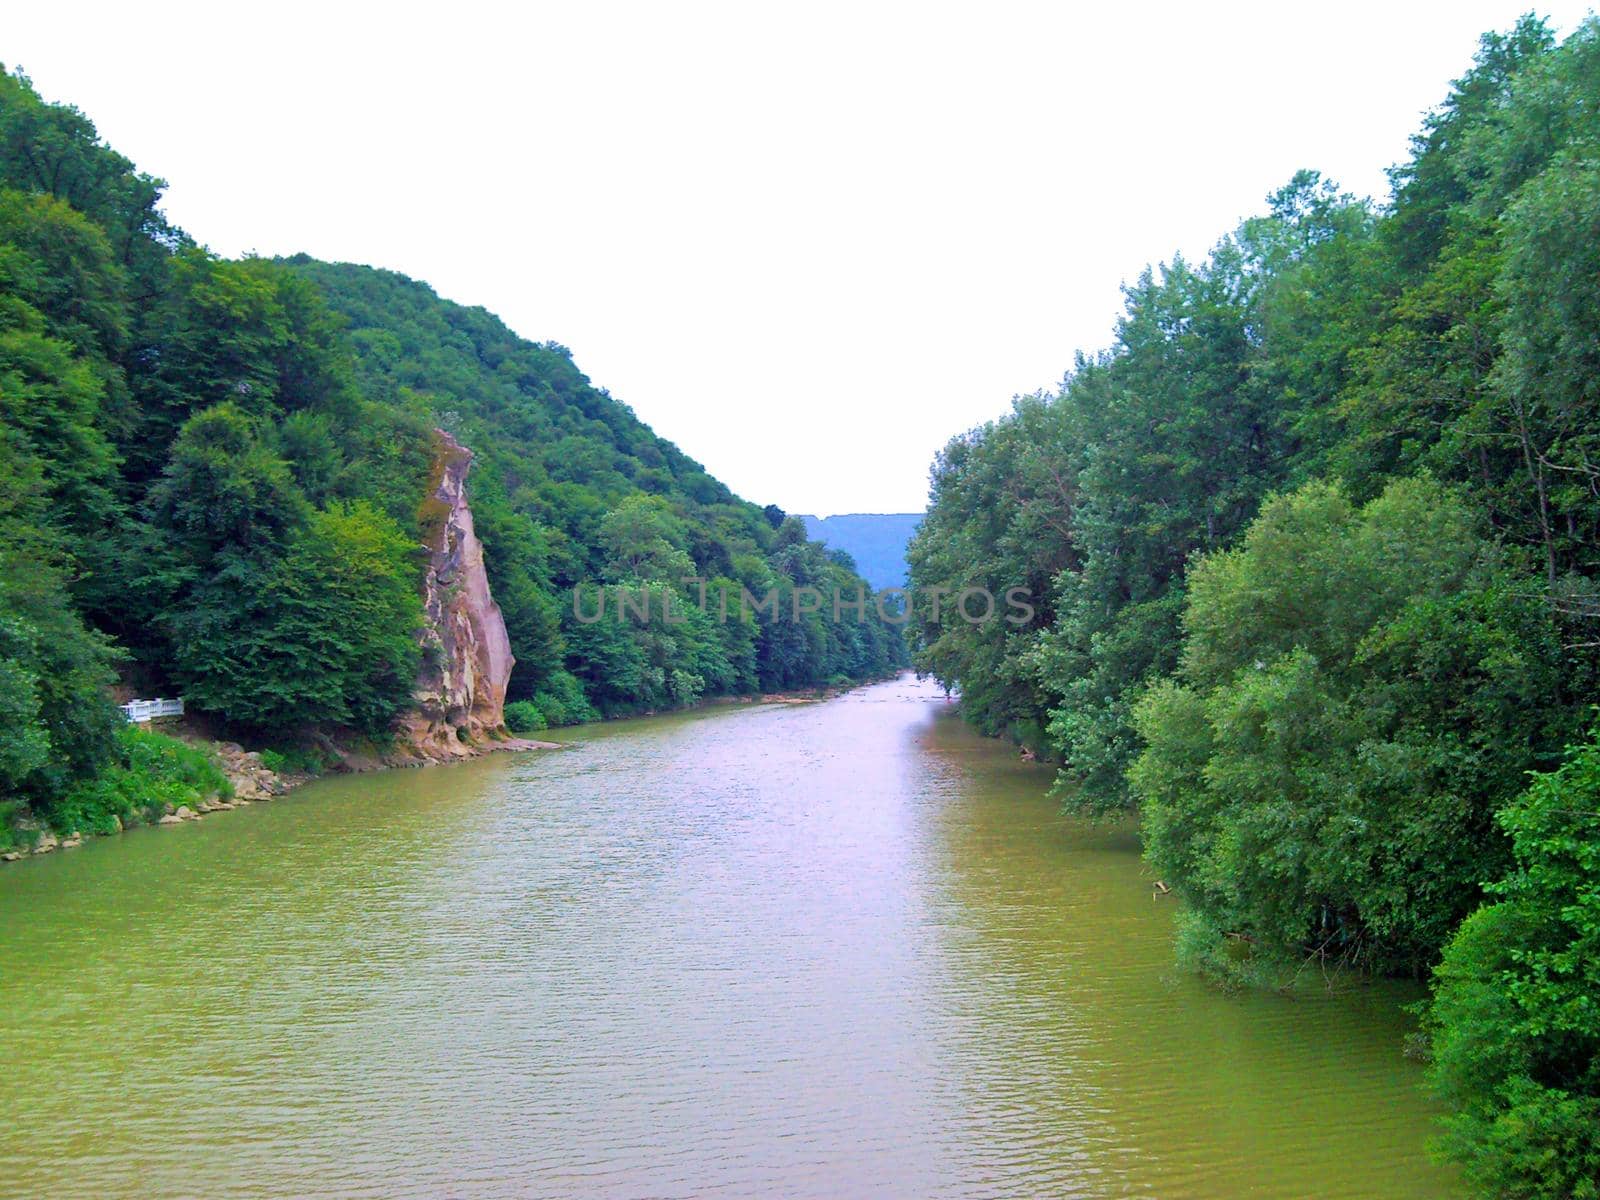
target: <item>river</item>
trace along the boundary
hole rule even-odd
[[[1458,1185],[1424,1153],[1433,1118],[1402,1048],[1405,990],[1389,985],[1228,997],[1172,968],[1172,899],[1155,897],[1132,835],[1064,819],[1045,795],[1051,774],[963,728],[935,688],[905,679],[818,704],[734,706],[562,732],[572,749],[317,781],[282,799],[176,827],[136,830],[0,870],[0,1196],[59,1197],[1128,1197],[1455,1197]]]

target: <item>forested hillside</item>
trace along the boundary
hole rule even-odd
[[[900,632],[881,620],[789,619],[796,587],[853,593],[866,584],[780,512],[743,502],[581,375],[564,348],[523,342],[487,313],[442,302],[426,286],[389,273],[308,261],[222,260],[167,223],[159,207],[162,184],[101,143],[85,115],[41,99],[23,75],[0,75],[0,848],[38,818],[62,831],[100,829],[137,815],[175,751],[124,729],[111,692],[120,679],[147,694],[178,694],[218,726],[290,746],[310,730],[339,729],[382,742],[410,700],[422,655],[421,541],[440,517],[427,502],[439,468],[435,429],[450,431],[479,456],[467,488],[518,663],[510,687],[529,726],[691,703],[703,695],[830,683],[882,674],[903,661]],[[679,606],[669,622],[656,604],[649,621],[575,621],[572,591],[612,585],[673,591]],[[782,619],[738,607],[739,588],[780,594]],[[715,618],[719,585],[736,596],[728,621]],[[693,576],[708,581],[713,615],[701,611]]]
[[[825,518],[802,515],[809,537],[849,554],[863,577],[878,589],[902,588],[906,585],[908,569],[905,556],[908,545],[922,519],[921,513],[886,514],[876,513],[834,514]]]
[[[792,615],[795,586],[854,597],[863,584],[849,563],[807,539],[801,520],[741,500],[579,371],[565,347],[521,340],[491,314],[441,300],[425,285],[391,272],[297,258],[284,265],[316,287],[347,325],[362,393],[404,408],[427,396],[432,416],[477,452],[472,504],[489,556],[490,576],[520,664],[510,694],[517,699],[548,695],[552,680],[569,695],[560,673],[566,660],[590,701],[608,713],[667,706],[701,695],[800,686],[878,675],[906,662],[905,644],[896,627],[878,620],[832,622],[831,606],[803,622],[716,620],[718,594],[762,596],[776,587],[783,612]],[[572,589],[603,582],[672,587],[689,619],[682,625],[578,621]],[[701,612],[700,586],[680,583],[691,576],[703,580],[713,617]]]
[[[1148,860],[1183,903],[1185,957],[1226,975],[1273,979],[1320,958],[1398,974],[1438,970],[1434,1029],[1439,1087],[1455,1107],[1451,1148],[1493,1195],[1600,1195],[1600,913],[1594,886],[1600,859],[1592,748],[1562,767],[1564,750],[1593,729],[1600,653],[1600,26],[1592,20],[1561,45],[1533,18],[1483,41],[1478,59],[1424,124],[1383,205],[1358,200],[1309,170],[1298,175],[1200,262],[1170,261],[1131,284],[1111,348],[1075,362],[1058,393],[1019,398],[1010,416],[951,441],[934,466],[931,509],[909,552],[915,587],[1031,587],[1037,611],[1028,626],[976,625],[918,604],[917,663],[959,689],[966,718],[1061,762],[1061,799],[1086,814],[1140,810]],[[1500,902],[1455,931],[1490,896]]]

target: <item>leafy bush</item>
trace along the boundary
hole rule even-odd
[[[520,700],[507,703],[504,710],[505,724],[515,733],[526,733],[539,731],[548,727],[547,720],[536,703],[526,700]]]
[[[686,707],[692,705],[698,700],[704,689],[704,680],[700,675],[681,669],[676,669],[671,672],[669,688],[671,696],[676,704]]]
[[[1146,747],[1129,774],[1144,803],[1146,846],[1151,863],[1216,932],[1244,939],[1262,959],[1318,951],[1390,972],[1428,969],[1461,918],[1480,901],[1482,881],[1503,874],[1510,850],[1492,815],[1532,767],[1550,765],[1570,730],[1570,708],[1550,702],[1562,692],[1560,644],[1546,609],[1503,573],[1457,494],[1425,479],[1398,481],[1361,509],[1334,487],[1317,483],[1268,503],[1237,549],[1204,557],[1190,571],[1181,680],[1152,684],[1134,710]]]
[[[553,673],[545,687],[535,694],[533,702],[550,728],[590,722],[599,719],[599,715],[590,703],[576,677],[564,670]]]
[[[319,776],[329,765],[328,757],[320,750],[312,746],[292,746],[265,749],[260,752],[261,764],[275,773],[293,773]]]
[[[1487,1195],[1550,1200],[1600,1197],[1600,887],[1600,741],[1573,751],[1560,770],[1535,777],[1530,787],[1498,816],[1512,840],[1515,866],[1504,882],[1489,888],[1500,899],[1465,920],[1435,972],[1436,992],[1427,1020],[1434,1056],[1431,1083],[1450,1110],[1444,1147]]]
[[[105,833],[115,830],[117,822],[158,817],[167,807],[194,806],[209,796],[232,796],[232,785],[210,754],[171,737],[130,724],[118,736],[116,759],[94,776],[73,786],[60,801],[43,808],[42,814],[58,833],[77,831]]]

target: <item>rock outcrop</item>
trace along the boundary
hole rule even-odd
[[[274,771],[266,765],[260,752],[246,751],[237,743],[228,742],[219,744],[201,743],[209,746],[216,756],[217,762],[232,784],[234,802],[249,803],[271,799],[306,781],[310,776],[295,773]],[[231,803],[210,798],[201,808],[201,812],[233,807]]]
[[[415,689],[415,710],[401,720],[396,757],[400,760],[440,761],[473,756],[506,737],[503,710],[507,685],[514,661],[502,613],[491,596],[481,543],[477,538],[465,490],[465,480],[474,458],[471,452],[442,430],[436,431],[434,485],[422,507],[427,562],[423,587],[424,612],[423,661]]]

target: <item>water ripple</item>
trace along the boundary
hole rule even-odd
[[[281,801],[170,829],[141,831],[0,870],[0,1196],[58,1197],[463,1197],[1272,1197],[1451,1196],[1454,1183],[1423,1156],[1429,1118],[1398,1045],[1397,993],[1384,987],[1331,998],[1223,997],[1171,971],[1168,902],[1152,902],[1129,833],[1075,827],[1042,798],[1050,775],[958,727],[936,689],[901,681],[820,705],[745,707],[568,732],[574,750],[322,782]]]

